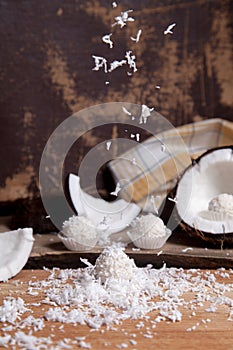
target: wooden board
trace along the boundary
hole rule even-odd
[[[30,330],[35,337],[48,337],[52,335],[53,343],[46,347],[50,349],[65,338],[70,340],[67,344],[74,342],[76,337],[86,337],[85,341],[91,344],[91,350],[98,350],[123,348],[122,344],[127,344],[127,348],[136,350],[144,349],[149,350],[156,349],[165,350],[170,349],[174,350],[179,349],[205,349],[209,348],[220,349],[232,349],[232,322],[227,320],[228,316],[225,308],[221,306],[216,313],[207,313],[205,310],[206,306],[204,305],[199,307],[195,315],[191,316],[192,311],[189,309],[180,308],[183,315],[182,321],[173,323],[165,321],[157,324],[156,329],[151,329],[148,321],[142,320],[145,326],[143,329],[136,326],[140,320],[125,320],[122,325],[118,327],[116,331],[107,331],[104,327],[99,331],[90,332],[90,329],[86,326],[63,324],[56,322],[46,321],[46,326],[41,330],[36,332],[31,329],[22,329],[27,335]],[[1,283],[0,286],[1,291],[0,296],[0,306],[5,296],[20,297],[28,304],[40,302],[44,297],[43,290],[39,290],[39,294],[34,296],[27,294],[28,287],[28,283],[31,279],[36,280],[44,279],[48,276],[48,272],[39,270],[34,271],[28,270],[24,270],[15,278],[6,283]],[[51,306],[42,304],[42,307],[29,306],[35,318],[42,317],[43,313]],[[186,300],[190,300],[195,297],[195,293],[186,293],[184,296]],[[147,325],[151,332],[152,338],[146,338],[145,335]],[[19,330],[13,326],[12,332],[6,332],[13,336],[15,332]],[[76,340],[76,345],[72,344],[72,349],[80,349]],[[130,344],[130,339],[137,340],[137,345]],[[233,283],[233,274],[228,280],[227,283]],[[220,276],[217,276],[216,282],[223,282]],[[197,325],[195,330],[191,331],[186,330],[194,326]],[[204,323],[202,322],[209,318],[212,322]],[[154,312],[149,315],[156,318],[156,313]],[[0,326],[0,336],[4,335]],[[132,334],[136,335],[133,338]]]
[[[190,268],[215,269],[220,267],[233,268],[233,247],[226,249],[219,249],[208,247],[204,243],[189,237],[185,232],[174,232],[162,248],[157,250],[136,250],[132,243],[126,248],[126,252],[130,257],[134,258],[138,266],[145,266],[152,263],[154,267],[161,267],[165,262],[167,266]],[[83,265],[79,257],[86,258],[93,264],[103,249],[97,247],[91,250],[80,252],[69,251],[58,238],[56,233],[51,233],[47,234],[34,234],[35,242],[30,256],[25,268],[28,269],[40,269],[45,266],[51,268],[55,266],[63,268],[75,268]],[[2,217],[0,220],[0,232],[9,231],[9,226],[10,217]]]
[[[156,267],[161,267],[165,262],[167,266],[170,266],[188,268],[213,268],[211,269],[222,267],[229,268],[233,267],[233,249],[216,249],[204,246],[204,243],[197,242],[189,237],[184,233],[178,232],[171,236],[171,237],[163,247],[163,248],[156,250],[140,250],[136,251],[132,243],[126,248],[126,252],[130,257],[134,258],[138,266],[145,266],[148,264],[152,264]],[[48,234],[38,235],[35,235],[35,243],[30,257],[26,267],[29,268],[42,268],[43,266],[52,267],[54,266],[66,268],[75,268],[83,265],[80,260],[80,257],[86,258],[93,264],[102,250],[103,249],[97,247],[89,251],[75,252],[67,250],[56,234]]]

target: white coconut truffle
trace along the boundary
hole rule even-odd
[[[157,249],[162,247],[170,236],[172,232],[165,226],[163,220],[157,216],[151,213],[136,218],[132,224],[132,229],[128,233],[129,237],[133,242],[136,247],[146,249]]]
[[[83,216],[73,216],[68,219],[68,220],[64,221],[62,228],[62,233],[67,237],[71,237],[75,239],[79,240],[83,238],[93,238],[97,235],[95,227],[89,219]]]
[[[83,216],[72,216],[67,220],[63,223],[61,235],[59,233],[59,237],[66,247],[70,250],[86,250],[92,248],[96,245],[97,241],[97,232],[95,227],[91,221],[87,218]]]
[[[97,259],[95,264],[94,271],[95,277],[100,279],[101,283],[105,283],[109,278],[130,280],[132,277],[136,266],[133,259],[131,259],[127,256],[123,250],[123,248],[111,246],[104,249],[102,253]]]
[[[224,193],[215,197],[210,201],[208,206],[208,210],[211,211],[222,213],[233,216],[233,195],[225,193]]]

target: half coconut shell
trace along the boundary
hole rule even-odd
[[[209,204],[212,199],[227,193],[229,198],[233,198],[233,146],[228,146],[209,150],[193,161],[192,165],[187,168],[179,180],[176,186],[171,193],[167,196],[163,211],[160,215],[169,228],[174,229],[174,225],[178,225],[191,236],[202,240],[216,247],[221,248],[228,246],[233,245],[233,216],[221,213],[209,211]],[[171,201],[170,198],[176,198],[178,201]]]

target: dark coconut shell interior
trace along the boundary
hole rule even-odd
[[[210,246],[222,249],[228,247],[233,246],[233,233],[219,234],[214,234],[207,232],[200,231],[192,227],[185,223],[179,215],[176,207],[176,203],[168,199],[171,198],[175,198],[177,192],[177,188],[179,184],[179,180],[175,187],[167,196],[164,203],[161,206],[162,210],[159,211],[159,215],[166,225],[168,224],[169,229],[169,219],[173,216],[173,222],[177,222],[177,227],[175,231],[183,230],[183,232],[196,239],[204,241]],[[222,147],[216,148],[209,150],[196,159],[193,160],[193,164],[188,167],[180,178],[181,180],[185,172],[200,161],[204,157],[208,154],[214,151],[222,149],[231,149],[233,153],[233,146]]]

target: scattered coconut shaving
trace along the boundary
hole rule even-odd
[[[119,331],[118,326],[126,339],[117,346],[123,348],[137,344],[136,335],[125,332],[122,326],[126,319],[139,319],[135,326],[145,338],[152,339],[156,334],[156,325],[161,322],[182,322],[183,315],[181,311],[190,312],[190,317],[194,317],[204,311],[217,314],[219,308],[224,307],[227,321],[232,322],[233,312],[232,284],[228,280],[233,274],[233,270],[218,269],[214,272],[195,269],[185,270],[181,268],[167,268],[165,264],[161,269],[155,269],[149,265],[143,268],[138,268],[133,260],[127,256],[122,248],[116,246],[106,248],[93,265],[86,261],[88,267],[77,269],[64,269],[54,268],[50,270],[46,269],[49,273],[48,277],[38,281],[33,279],[28,282],[28,287],[36,290],[39,288],[44,294],[44,311],[40,308],[41,318],[35,318],[31,315],[25,314],[35,303],[34,297],[30,296],[31,303],[25,304],[23,299],[5,298],[0,309],[0,322],[5,325],[1,329],[0,345],[10,348],[17,347],[23,349],[42,349],[47,348],[59,350],[72,348],[76,345],[80,347],[90,349],[92,344],[88,341],[88,334],[84,337],[65,338],[56,342],[53,340],[56,323],[87,325],[94,331],[98,330],[102,333],[109,329]],[[211,319],[203,317],[203,320],[195,323],[186,330],[193,331],[200,327],[207,327]],[[47,326],[47,321],[50,321],[51,333],[50,337],[39,337],[35,332]],[[29,332],[22,331],[26,326],[30,328]],[[58,325],[60,332],[64,331],[59,324]],[[191,298],[187,299],[186,294],[191,294]],[[221,277],[221,282],[217,281],[217,276]]]

